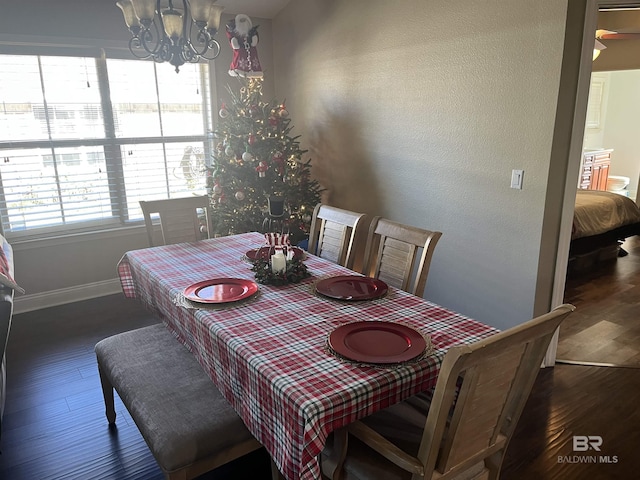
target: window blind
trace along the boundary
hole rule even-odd
[[[3,233],[8,237],[33,237],[122,226],[142,220],[139,201],[206,193],[206,167],[211,151],[211,119],[208,64],[185,64],[178,74],[153,62],[68,56],[0,55],[0,215]]]

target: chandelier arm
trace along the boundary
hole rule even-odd
[[[204,57],[206,53],[211,47],[211,42],[212,38],[210,34],[206,31],[206,27],[202,27],[197,33],[194,40],[191,38],[192,32],[190,31],[188,32],[189,36],[185,36],[185,44],[191,51],[195,55]],[[198,48],[199,45],[202,48]]]
[[[164,31],[160,29],[154,17],[152,24],[155,31],[155,36],[151,29],[151,25],[147,26],[141,31],[140,38],[140,43],[143,49],[152,56],[158,56],[162,50],[166,49],[166,44],[171,42],[163,33]]]
[[[135,58],[142,59],[149,59],[152,55],[145,50],[141,46],[140,38],[137,36],[133,36],[129,41],[128,46],[130,51]]]
[[[210,38],[210,40],[208,44],[209,48],[210,49],[206,51],[210,51],[213,53],[209,55],[202,54],[201,57],[207,60],[213,60],[219,56],[221,49],[220,44],[216,39],[212,38]]]

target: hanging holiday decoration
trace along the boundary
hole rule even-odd
[[[262,78],[238,79],[242,86],[238,91],[228,88],[230,99],[224,104],[230,115],[220,120],[214,135],[224,148],[214,150],[211,168],[210,184],[213,230],[214,235],[222,235],[263,230],[263,220],[269,216],[268,197],[279,196],[284,199],[284,213],[281,223],[286,226],[294,242],[302,240],[308,232],[311,212],[320,200],[321,186],[310,176],[311,161],[301,159],[306,152],[300,148],[299,137],[291,135],[292,127],[287,113],[283,118],[280,114],[285,104],[262,101]]]
[[[268,166],[265,161],[261,161],[256,168],[256,170],[259,174],[259,177],[262,178],[266,177],[266,171],[268,170]]]
[[[257,52],[257,45],[259,41],[259,37],[257,32],[258,26],[253,26],[249,17],[244,14],[238,14],[226,24],[226,33],[233,51],[233,58],[228,73],[232,76],[248,78],[260,78],[263,76],[262,69]]]
[[[226,108],[225,104],[223,103],[219,111],[219,116],[224,119],[228,117],[229,113],[229,112]]]

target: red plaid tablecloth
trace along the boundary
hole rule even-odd
[[[173,299],[192,283],[219,277],[254,278],[249,263],[242,258],[245,252],[262,244],[265,238],[257,232],[191,243],[158,247],[128,252],[119,263],[118,270],[125,296],[138,298],[158,315],[192,352],[223,394],[241,416],[249,429],[265,447],[282,473],[289,480],[321,478],[318,457],[330,432],[374,412],[434,386],[443,355],[453,345],[473,342],[496,333],[496,329],[394,288],[382,299],[370,302],[341,302],[323,298],[313,294],[313,283],[322,278],[353,273],[347,269],[311,255],[304,261],[313,276],[301,283],[283,286],[261,286],[257,298],[227,308],[203,309],[188,309],[175,304]],[[340,360],[326,351],[326,340],[330,332],[342,324],[364,320],[380,320],[401,322],[429,335],[435,347],[435,354],[415,364],[383,368],[353,365]]]

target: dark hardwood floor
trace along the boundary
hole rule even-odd
[[[13,480],[74,479],[160,480],[163,476],[122,403],[117,404],[118,416],[117,431],[110,431],[107,426],[93,348],[97,341],[114,333],[155,323],[155,319],[135,301],[115,295],[14,316],[7,355],[8,371],[8,394],[1,442],[0,479]],[[507,452],[501,478],[508,480],[570,480],[629,479],[638,477],[640,458],[636,451],[640,441],[640,369],[614,368],[560,364],[541,371]],[[256,479],[270,478],[268,457],[263,450],[202,477],[214,480]],[[597,316],[594,299],[603,295],[585,294],[586,289],[616,291],[611,285],[611,277],[605,277],[601,286],[576,287],[573,299],[579,308]],[[601,451],[573,451],[573,436],[598,436],[602,438]],[[637,309],[620,308],[629,321],[637,319]],[[632,277],[639,278],[640,273],[619,275],[627,285]],[[628,298],[637,296],[637,290],[625,289]],[[599,282],[595,275],[589,282]]]
[[[557,357],[559,361],[564,360],[580,363],[591,363],[636,368],[640,368],[640,324],[638,320],[640,309],[640,237],[635,236],[627,240],[622,246],[628,255],[604,263],[586,273],[568,276],[564,299],[578,308],[561,326]]]

